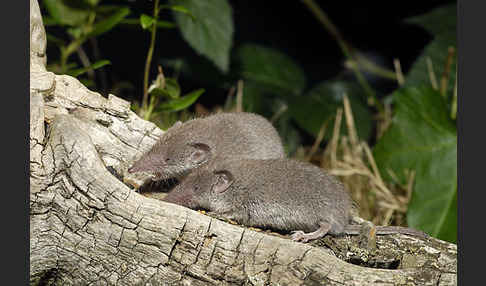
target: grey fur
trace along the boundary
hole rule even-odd
[[[278,133],[269,121],[263,117],[255,114],[243,112],[239,113],[219,113],[207,117],[190,120],[184,123],[177,123],[166,132],[150,151],[145,154],[129,169],[130,173],[144,171],[155,175],[155,180],[165,179],[173,177],[178,178],[185,176],[193,169],[204,165],[220,158],[252,158],[259,159],[284,158],[285,155],[281,140]],[[195,155],[198,159],[193,159],[194,152],[200,152]]]
[[[185,206],[194,209],[205,209],[221,217],[233,220],[244,225],[284,231],[293,231],[292,239],[303,242],[322,237],[329,233],[334,235],[345,234],[359,234],[359,226],[350,225],[351,219],[357,212],[349,193],[338,179],[312,164],[289,159],[274,159],[264,160],[242,159],[240,160],[226,160],[218,161],[194,171],[170,192],[163,200]],[[417,234],[421,232],[405,228],[401,230],[397,228],[377,227],[377,234],[399,233],[408,234]]]
[[[195,209],[200,208],[206,209],[226,218],[234,220],[244,225],[288,231],[301,230],[308,232],[318,230],[320,222],[328,222],[331,227],[328,233],[341,234],[349,221],[352,202],[349,194],[338,180],[314,165],[289,159],[276,159],[262,160],[244,159],[242,160],[228,160],[216,162],[209,166],[196,170],[172,190],[164,200]],[[217,173],[224,171],[231,173],[233,177],[233,181],[226,191],[219,193],[214,192],[213,188],[219,178]]]

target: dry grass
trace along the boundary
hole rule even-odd
[[[392,184],[384,183],[369,146],[366,142],[359,140],[356,130],[349,100],[345,96],[343,108],[338,109],[331,139],[324,150],[316,151],[324,136],[325,124],[310,151],[306,152],[301,149],[297,157],[305,159],[319,165],[331,174],[338,176],[350,191],[353,198],[359,207],[360,216],[378,225],[406,225],[405,216],[413,185],[414,173],[410,171],[407,177],[408,181],[406,185],[401,185],[396,182]],[[340,128],[344,114],[348,135],[340,135]],[[385,116],[382,121],[390,120],[390,116]],[[381,122],[382,125],[388,126],[390,122]]]

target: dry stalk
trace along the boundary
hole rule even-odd
[[[430,57],[426,57],[426,60],[429,77],[431,84],[434,90],[438,90],[439,89],[436,76],[433,68],[433,64],[431,59]]]
[[[450,76],[452,63],[454,58],[455,50],[452,46],[448,48],[448,53],[444,69],[442,74],[440,86],[440,91],[443,96],[446,96],[449,78]]]
[[[323,156],[321,162],[321,167],[325,168],[326,166],[328,169],[332,169],[336,166],[337,156],[337,150],[339,137],[343,111],[342,108],[338,108],[336,114],[335,122],[334,123],[333,134],[332,138],[326,149],[323,153]],[[329,157],[330,158],[329,165],[325,166],[325,163],[328,162],[327,157]]]
[[[387,185],[383,180],[375,161],[370,148],[366,142],[359,140],[357,134],[349,100],[345,97],[343,103],[343,108],[337,110],[332,138],[323,153],[321,167],[327,169],[329,173],[340,177],[342,181],[351,192],[353,199],[358,203],[360,210],[360,215],[364,218],[372,221],[376,224],[383,225],[387,225],[393,222],[395,224],[403,224],[408,202],[409,201],[414,179],[414,173],[409,174],[406,186],[391,185]],[[343,110],[347,126],[347,135],[340,136],[340,130]]]
[[[243,110],[242,100],[243,96],[243,80],[238,80],[237,84],[236,101],[236,112],[242,112]]]
[[[310,161],[311,159],[318,149],[325,135],[327,127],[329,121],[327,120],[323,122],[319,131],[316,139],[307,156],[305,160],[306,161]]]
[[[391,124],[392,120],[392,116],[391,105],[385,103],[383,112],[378,115],[377,118],[377,139],[381,138],[385,132]]]
[[[358,152],[358,153],[352,155],[360,156],[361,154],[361,149],[358,142],[359,141],[356,128],[355,128],[353,115],[351,109],[350,103],[348,97],[345,95],[343,99],[345,116],[348,132],[350,143],[353,151]]]
[[[405,78],[402,71],[401,66],[399,59],[394,59],[393,61],[396,75],[397,81],[400,86],[403,86],[405,82]]]

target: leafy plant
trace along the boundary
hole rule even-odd
[[[175,78],[165,78],[160,69],[159,75],[150,88],[148,87],[149,74],[156,37],[157,29],[174,28],[176,24],[158,19],[160,10],[166,9],[186,15],[191,21],[196,19],[187,8],[176,3],[159,5],[160,0],[155,0],[152,16],[141,14],[137,22],[126,18],[130,13],[130,9],[124,6],[112,5],[99,5],[100,0],[77,0],[73,1],[63,0],[47,0],[43,2],[48,12],[48,16],[43,17],[47,26],[58,26],[63,27],[70,41],[68,42],[58,37],[48,34],[48,42],[56,45],[60,51],[60,61],[54,61],[49,68],[59,73],[71,75],[76,77],[104,66],[110,64],[110,60],[100,60],[91,64],[82,47],[87,40],[95,38],[109,31],[119,24],[136,24],[151,32],[150,43],[144,73],[144,90],[141,108],[135,105],[135,109],[146,119],[151,119],[163,112],[171,112],[183,110],[195,102],[204,90],[200,89],[180,97],[180,88]],[[78,52],[85,66],[79,68],[75,62],[69,62],[69,59],[74,52]],[[84,83],[89,85],[89,81],[84,79]],[[185,4],[191,4],[187,0]],[[150,99],[149,95],[153,95]]]
[[[178,118],[170,113],[172,113],[186,109],[196,101],[203,93],[205,89],[198,89],[183,96],[181,96],[181,89],[176,79],[174,78],[165,78],[161,67],[159,65],[159,74],[148,89],[148,93],[151,95],[149,103],[146,110],[143,111],[144,117],[148,120],[157,121],[161,127],[165,129],[171,126]],[[141,113],[142,108],[135,104],[133,105],[134,111]]]
[[[409,87],[400,90],[395,93],[396,108],[392,126],[385,133],[374,148],[374,154],[381,171],[389,181],[398,180],[404,185],[406,178],[406,170],[415,171],[415,186],[407,214],[408,224],[413,227],[424,230],[433,236],[450,241],[455,242],[457,233],[457,131],[454,122],[449,116],[446,102],[439,92],[429,87]]]
[[[140,115],[143,115],[145,119],[149,119],[156,100],[150,100],[150,106],[148,106],[149,96],[150,91],[148,86],[149,72],[156,40],[156,33],[158,28],[159,14],[162,9],[169,9],[173,11],[184,13],[193,17],[189,11],[183,7],[178,5],[159,5],[160,1],[159,0],[155,0],[153,8],[153,16],[149,16],[143,13],[140,17],[140,24],[143,29],[148,29],[151,33],[150,43],[147,55],[144,73],[142,108],[140,110]],[[173,84],[165,86],[165,81],[158,78],[156,81],[157,90],[161,92],[170,91],[170,88],[175,86],[179,89],[178,85]],[[177,98],[178,96],[177,90],[172,92],[172,98]],[[159,75],[163,80],[163,75],[160,70]]]
[[[89,60],[82,49],[82,45],[87,41],[109,31],[119,23],[130,13],[130,9],[124,6],[102,5],[98,5],[100,0],[78,0],[74,1],[62,0],[46,0],[42,2],[49,15],[44,16],[44,21],[46,26],[56,26],[65,27],[66,36],[67,40],[56,37],[49,33],[47,35],[48,42],[56,45],[59,49],[60,53],[60,60],[51,64],[50,69],[63,74],[69,74],[74,76],[78,76],[84,73],[104,66],[111,63],[107,60],[100,60],[91,64]],[[84,67],[80,68],[73,62],[68,62],[73,53],[78,51],[81,55]]]
[[[447,5],[406,21],[410,23],[418,23],[434,35],[434,39],[425,48],[422,54],[413,65],[406,78],[404,88],[398,90],[392,95],[395,103],[395,115],[389,129],[378,142],[374,149],[377,162],[388,180],[403,183],[405,172],[416,171],[415,184],[407,214],[408,224],[441,239],[456,242],[457,236],[457,131],[455,125],[455,104],[457,96],[456,75],[456,58],[453,52],[456,42],[456,5]],[[440,83],[435,75],[438,70],[440,77]]]

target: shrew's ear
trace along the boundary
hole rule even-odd
[[[214,174],[216,178],[216,180],[212,188],[214,192],[218,193],[222,193],[226,191],[231,185],[234,181],[234,177],[233,177],[232,173],[226,170],[222,170],[218,171],[215,171]]]
[[[210,155],[210,147],[207,145],[203,143],[193,143],[189,145],[193,147],[193,150],[190,155],[190,159],[191,163],[198,164],[204,163],[205,162],[209,159]]]
[[[171,129],[175,129],[180,126],[182,125],[182,121],[178,121],[176,122],[170,127],[169,128],[167,131]]]

